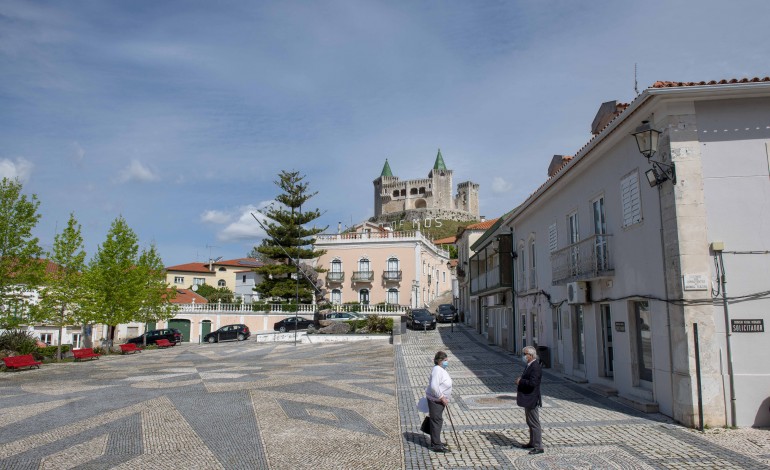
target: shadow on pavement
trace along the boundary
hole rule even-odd
[[[403,433],[404,438],[406,441],[416,445],[419,445],[425,448],[430,448],[429,441],[426,434],[407,431]]]

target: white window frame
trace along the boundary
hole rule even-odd
[[[174,279],[174,283],[176,284],[183,285],[184,283],[184,276],[175,276]]]

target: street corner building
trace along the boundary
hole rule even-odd
[[[591,126],[592,138],[574,154],[551,157],[547,178],[538,189],[460,251],[458,278],[462,279],[459,300],[465,321],[494,343],[514,352],[529,344],[536,345],[547,368],[648,413],[658,411],[688,426],[770,426],[770,342],[766,328],[770,313],[770,293],[766,279],[770,268],[770,239],[763,229],[770,225],[770,77],[702,82],[657,82],[627,103],[603,102]]]

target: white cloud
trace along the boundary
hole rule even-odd
[[[264,232],[252,215],[257,216],[262,221],[264,221],[264,216],[257,212],[257,207],[252,205],[241,207],[237,216],[237,220],[229,224],[222,230],[218,234],[217,238],[222,241],[254,240],[265,236]]]
[[[120,174],[118,180],[123,183],[131,181],[146,182],[158,181],[160,177],[150,169],[137,160],[132,160],[129,166],[123,169]]]
[[[492,186],[492,190],[493,194],[501,194],[507,192],[512,188],[512,183],[508,182],[501,177],[498,176],[493,178]]]
[[[72,144],[73,153],[72,157],[75,162],[80,164],[83,160],[85,155],[85,151],[82,147],[77,141],[73,141]]]
[[[200,217],[201,222],[207,223],[218,224],[223,224],[227,223],[232,219],[231,215],[225,212],[216,210],[207,210],[202,213]]]
[[[24,183],[29,179],[33,166],[31,162],[23,158],[16,158],[15,161],[8,159],[0,159],[0,178],[6,178],[13,179],[17,178],[20,182]]]

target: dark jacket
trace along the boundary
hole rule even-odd
[[[526,408],[533,408],[542,405],[540,386],[542,375],[541,366],[537,359],[526,367],[520,378],[517,388],[517,405]]]

